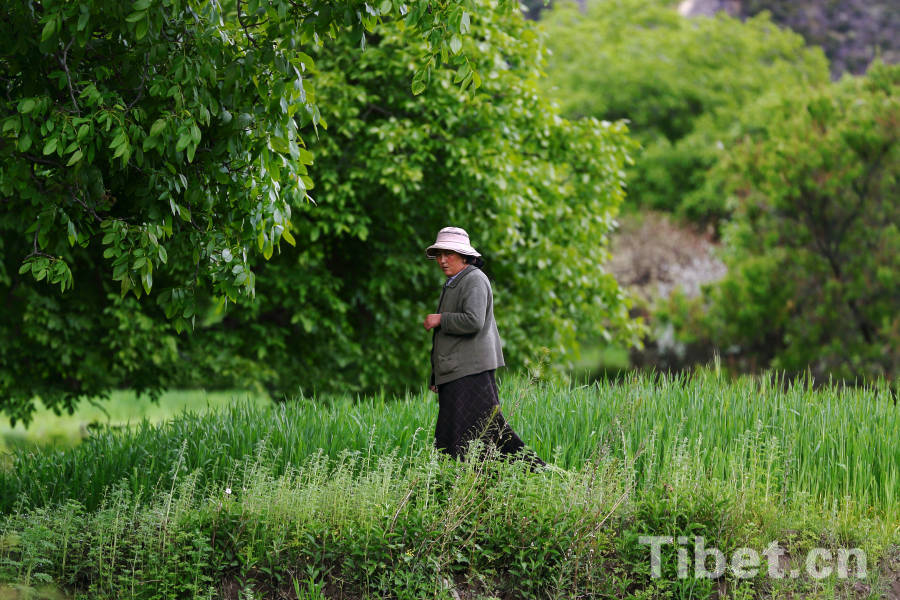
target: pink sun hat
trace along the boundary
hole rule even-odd
[[[440,250],[450,250],[468,256],[480,257],[481,255],[471,246],[468,234],[464,229],[456,227],[444,227],[438,233],[435,243],[430,246],[425,250],[426,256],[430,259],[435,259],[435,251]]]

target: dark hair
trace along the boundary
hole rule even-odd
[[[480,269],[484,267],[485,262],[482,257],[478,257],[467,255],[464,256],[466,264],[470,264],[475,266],[475,267]]]

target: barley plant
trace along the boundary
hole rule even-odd
[[[805,381],[786,382],[773,378],[720,379],[710,370],[691,376],[655,377],[637,374],[622,382],[599,382],[588,386],[549,382],[534,383],[524,377],[508,376],[500,383],[504,414],[537,454],[565,469],[579,468],[599,454],[633,463],[636,485],[667,483],[673,459],[685,453],[697,458],[699,475],[770,495],[805,496],[821,511],[851,504],[897,515],[900,502],[900,412],[886,383],[863,388],[837,386],[815,389]],[[162,424],[140,423],[128,429],[98,429],[74,449],[15,452],[0,473],[0,511],[17,506],[39,507],[77,498],[90,509],[98,506],[112,485],[124,486],[140,498],[169,487],[177,470],[197,472],[199,485],[229,481],[237,464],[263,444],[272,450],[267,467],[277,475],[319,453],[333,458],[352,451],[371,460],[389,454],[409,456],[429,447],[437,409],[436,396],[426,391],[396,399],[383,396],[315,398],[301,395],[288,401],[265,406],[237,399],[222,410],[209,413],[185,412]]]
[[[886,385],[855,389],[767,379],[724,380],[709,370],[687,377],[634,376],[624,381],[579,385],[508,376],[500,385],[505,414],[534,450],[563,469],[533,472],[515,462],[476,460],[485,449],[474,447],[469,460],[460,464],[432,450],[431,431],[437,408],[434,394],[424,392],[400,398],[298,398],[268,406],[239,400],[218,412],[179,414],[167,423],[94,431],[81,444],[69,449],[21,449],[0,472],[0,594],[6,581],[24,590],[61,589],[76,598],[265,597],[447,598],[460,588],[472,597],[510,596],[529,598],[604,597],[711,597],[720,584],[751,597],[785,594],[837,597],[855,583],[876,591],[884,583],[875,569],[863,583],[836,580],[786,582],[677,579],[673,547],[665,552],[663,578],[649,578],[647,548],[638,543],[640,535],[703,536],[727,553],[743,545],[761,549],[777,538],[797,557],[812,547],[864,547],[874,563],[890,560],[900,543],[898,488],[900,414]]]

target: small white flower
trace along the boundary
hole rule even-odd
[[[230,487],[226,487],[225,492],[226,495],[231,495],[232,491]]]

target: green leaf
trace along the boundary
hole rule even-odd
[[[67,166],[71,166],[75,164],[81,160],[83,156],[83,153],[81,149],[77,149],[71,156],[66,165]]]
[[[144,18],[146,14],[144,11],[135,11],[130,14],[126,17],[126,21],[130,23],[136,22]]]
[[[135,39],[140,40],[144,38],[147,34],[149,30],[149,21],[145,19],[138,22],[135,31]]]
[[[132,11],[144,11],[150,7],[153,1],[154,0],[137,0],[132,7]]]
[[[291,234],[289,230],[285,229],[282,233],[282,237],[284,238],[286,242],[295,247],[296,245],[296,241],[292,234]]]
[[[192,141],[189,130],[181,134],[176,143],[176,151],[179,152],[184,150]]]
[[[462,47],[462,40],[456,35],[452,35],[450,42],[450,47],[453,53],[454,54],[458,54]]]
[[[27,114],[31,112],[35,108],[36,104],[35,100],[32,98],[27,98],[19,103],[18,107],[18,111],[22,114]]]
[[[469,33],[470,29],[470,16],[468,12],[464,12],[461,19],[460,26],[460,32],[463,34]]]
[[[305,148],[299,148],[299,159],[302,164],[311,165],[313,164],[314,160],[313,154]]]
[[[43,153],[45,156],[55,152],[58,144],[58,138],[51,138],[45,145],[43,149]]]
[[[52,16],[45,25],[42,31],[41,37],[41,41],[44,42],[52,37],[56,30],[56,19]]]
[[[117,134],[113,139],[109,146],[110,149],[114,149],[119,147],[126,142],[126,134],[123,128],[119,128],[117,131]]]
[[[167,124],[167,120],[164,118],[158,118],[153,124],[150,129],[149,134],[151,136],[155,136],[164,130]]]

